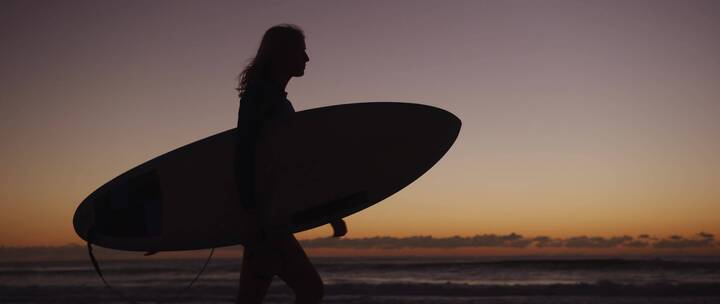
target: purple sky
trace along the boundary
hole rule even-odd
[[[290,80],[288,95],[297,110],[356,101],[406,101],[435,105],[457,114],[464,122],[458,141],[442,161],[425,176],[384,203],[349,218],[350,236],[431,234],[437,236],[519,232],[528,235],[615,234],[720,232],[720,1],[710,1],[252,1],[2,1],[0,15],[0,245],[55,244],[78,241],[70,222],[77,203],[104,182],[148,159],[195,140],[235,126],[238,102],[234,78],[255,52],[263,32],[275,23],[294,23],[305,29],[310,60],[304,77]],[[327,227],[304,233],[309,237],[327,234]]]

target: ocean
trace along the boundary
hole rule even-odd
[[[324,303],[578,303],[720,303],[720,260],[705,258],[665,258],[661,259],[515,258],[509,260],[501,258],[415,257],[313,257],[312,260],[326,284]],[[52,261],[0,262],[0,303],[128,303],[127,299],[133,299],[140,303],[234,303],[240,268],[240,259],[221,257],[212,260],[203,274],[191,289],[181,292],[201,268],[205,260],[201,258],[111,260],[99,261],[106,277],[115,290],[105,287],[88,260]],[[292,303],[293,293],[279,278],[274,278],[265,303]]]

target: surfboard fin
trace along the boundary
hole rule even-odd
[[[339,220],[335,220],[330,223],[333,229],[333,233],[332,237],[341,237],[347,234],[347,227],[345,221],[342,219],[337,219]]]

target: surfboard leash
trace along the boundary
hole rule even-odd
[[[173,298],[172,297],[172,301],[174,301],[181,295],[192,287],[195,282],[199,279],[201,275],[204,271],[209,263],[214,253],[215,248],[213,247],[210,252],[204,264],[201,269],[190,283],[184,288],[177,292]],[[158,303],[162,303],[164,302],[160,302]],[[166,302],[168,301],[163,301]]]
[[[114,288],[107,282],[93,253],[92,244],[89,240],[87,243],[88,253],[94,268],[97,274],[98,274],[105,286],[111,290],[122,298],[126,301],[133,304],[141,304],[130,297],[123,292],[119,290]],[[160,303],[171,301],[174,301],[185,292],[190,289],[199,278],[206,268],[210,261],[214,253],[215,248],[211,248],[209,255],[201,269],[190,283],[182,289],[177,292],[170,300],[163,301],[157,302]]]
[[[90,257],[91,261],[96,272],[106,287],[118,295],[126,301],[135,304],[140,304],[133,299],[129,297],[124,293],[112,287],[106,280],[93,253],[92,244],[89,240],[87,243],[88,253]]]

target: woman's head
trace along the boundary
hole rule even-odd
[[[265,32],[255,57],[251,61],[245,68],[239,76],[239,91],[244,91],[248,84],[261,79],[269,79],[273,74],[285,77],[298,77],[304,75],[305,64],[309,59],[305,51],[305,37],[303,32],[299,27],[289,24],[281,24],[272,27]]]

